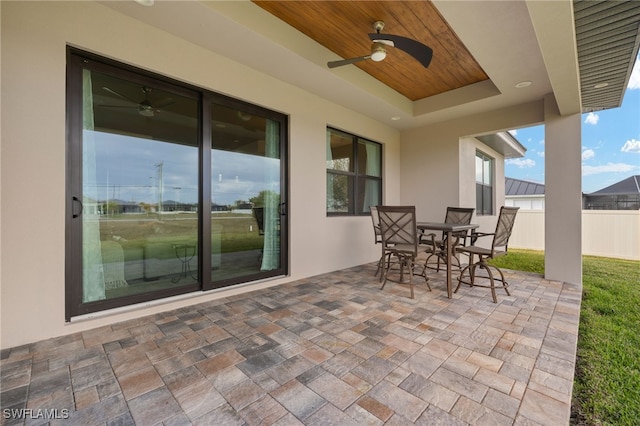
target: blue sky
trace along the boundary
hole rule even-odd
[[[640,54],[636,60],[621,107],[582,115],[582,190],[586,193],[594,192],[633,175],[640,175]],[[528,149],[524,158],[505,160],[505,176],[509,177],[543,183],[545,179],[544,168],[544,125],[535,127],[518,129],[510,132]]]

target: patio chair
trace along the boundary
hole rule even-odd
[[[382,244],[382,238],[381,234],[379,216],[377,206],[370,206],[370,212],[373,226],[374,234],[374,244]],[[384,262],[385,253],[384,252],[384,245],[382,248],[382,253],[380,258],[378,262],[376,271],[374,275],[375,277],[380,272],[383,266]]]
[[[257,224],[258,228],[258,236],[264,236],[264,207],[253,207],[252,212]],[[262,262],[263,254],[264,250],[261,247],[257,260],[258,263]]]
[[[443,232],[440,239],[434,239],[432,234],[425,235],[421,235],[420,243],[426,245],[432,245],[432,254],[428,256],[425,262],[425,268],[428,267],[439,272],[441,264],[446,264],[446,234]],[[475,208],[447,207],[445,218],[445,223],[470,225]],[[457,256],[456,246],[460,245],[465,246],[468,235],[468,230],[451,233],[454,238],[452,250],[454,254],[452,258],[452,264],[454,260],[457,268],[461,269],[460,261]],[[429,262],[435,255],[436,267],[429,266]]]
[[[508,243],[516,216],[519,207],[508,207],[502,206],[500,212],[496,228],[495,233],[471,233],[471,239],[472,245],[457,248],[458,252],[463,252],[469,254],[469,263],[462,271],[458,279],[458,284],[454,292],[457,292],[461,284],[490,288],[492,294],[493,302],[497,304],[496,287],[503,288],[508,295],[510,295],[508,288],[509,284],[506,281],[503,273],[499,268],[488,264],[487,260],[503,255],[507,254],[508,248]],[[484,237],[493,236],[490,249],[474,245],[478,238]],[[477,278],[488,280],[488,284],[477,284]],[[486,271],[487,275],[477,275],[478,269]],[[474,255],[478,255],[479,259],[475,264],[473,260]],[[499,278],[492,273],[492,269],[498,272]],[[469,279],[465,281],[465,274],[469,272]]]
[[[252,210],[253,215],[256,221],[258,228],[258,232],[260,236],[264,236],[264,207],[253,207]]]
[[[389,271],[393,265],[399,266],[400,276],[401,283],[405,268],[406,268],[409,274],[409,283],[412,300],[414,298],[413,275],[417,257],[420,252],[418,242],[418,237],[416,223],[416,213],[415,206],[378,206],[378,213],[379,217],[383,250],[383,272],[381,278],[383,283],[381,289],[383,289],[388,278]],[[419,275],[424,277],[430,292],[431,290],[427,277],[423,270]]]

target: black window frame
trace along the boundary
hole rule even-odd
[[[327,182],[330,175],[337,176],[346,176],[352,180],[348,190],[349,197],[348,212],[334,212],[326,210],[327,217],[338,216],[366,216],[370,215],[370,210],[366,207],[361,211],[357,211],[356,206],[356,202],[360,197],[359,181],[365,179],[379,181],[379,192],[378,194],[379,204],[382,204],[383,196],[383,180],[384,170],[383,172],[384,157],[383,144],[331,126],[327,126],[327,135],[331,132],[336,132],[340,134],[351,138],[352,144],[353,171],[343,171],[326,168]],[[371,143],[379,146],[380,154],[380,162],[379,166],[380,172],[380,176],[374,176],[361,173],[359,171],[358,144],[361,142]],[[328,202],[328,190],[324,198]],[[327,208],[327,202],[324,207]]]
[[[495,180],[495,158],[494,158],[477,149],[475,157],[476,161],[479,157],[482,161],[482,169],[481,173],[482,177],[482,181],[477,180],[478,173],[477,162],[475,166],[476,186],[476,214],[480,216],[490,216],[495,214],[494,199],[495,201],[495,188],[494,184]],[[485,173],[484,166],[488,160],[490,167],[489,175],[491,182],[487,184],[484,180]]]
[[[69,322],[74,317],[156,300],[188,293],[203,292],[229,286],[254,282],[273,277],[288,275],[290,267],[288,262],[289,238],[288,200],[289,194],[289,117],[282,113],[211,91],[143,69],[67,45],[66,56],[66,157],[67,161],[66,170],[65,263],[65,321]],[[82,254],[77,255],[82,243],[82,230],[76,219],[81,212],[82,159],[82,73],[83,68],[108,71],[114,75],[142,83],[147,81],[160,86],[164,85],[189,96],[199,98],[199,144],[199,223],[198,234],[211,235],[211,136],[210,105],[218,104],[240,109],[248,113],[261,114],[280,123],[281,199],[280,212],[281,234],[280,268],[215,283],[202,271],[210,269],[211,246],[210,238],[199,238],[198,250],[202,254],[198,265],[199,281],[194,284],[173,289],[159,290],[92,302],[82,302]]]

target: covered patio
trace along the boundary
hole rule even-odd
[[[2,25],[2,129],[0,353],[2,424],[319,424],[489,424],[556,425],[569,423],[582,287],[581,224],[581,113],[619,106],[639,47],[640,8],[636,2],[538,1],[435,1],[427,2],[330,2],[347,8],[328,19],[320,5],[309,9],[307,2],[216,1],[158,1],[154,1],[0,2]],[[69,120],[85,105],[80,96],[84,63],[77,51],[90,56],[116,77],[139,86],[148,80],[194,102],[193,116],[176,115],[195,130],[189,172],[198,171],[193,187],[201,217],[195,228],[209,247],[216,182],[223,178],[211,168],[213,131],[226,125],[212,115],[213,96],[248,109],[284,117],[280,217],[283,250],[282,275],[252,279],[223,289],[213,288],[211,250],[204,249],[192,290],[77,312],[83,287],[80,222],[83,168],[80,143],[84,120]],[[373,242],[370,216],[362,214],[333,215],[327,208],[327,134],[332,128],[381,145],[381,204],[416,206],[419,221],[440,221],[447,206],[477,206],[476,158],[479,152],[495,160],[493,214],[475,215],[482,231],[493,230],[503,195],[501,168],[505,152],[475,139],[538,124],[545,124],[545,277],[510,271],[511,297],[501,293],[494,304],[487,289],[465,288],[447,299],[444,273],[430,273],[431,292],[418,284],[413,300],[406,285],[389,283],[382,291],[374,270],[381,251]],[[403,94],[358,65],[329,69],[328,62],[369,52],[371,23],[386,21],[385,34],[403,35],[430,45],[436,53],[428,70],[409,56],[368,65],[398,80],[434,88],[463,67],[459,59],[466,51],[483,73],[474,80],[413,97]],[[297,5],[295,17],[304,18],[330,40],[316,40],[258,4]],[[144,163],[154,170],[130,185],[150,189],[170,175],[156,160]],[[159,111],[137,99],[125,108],[130,117],[146,124]],[[429,9],[440,25],[425,25],[412,13]],[[143,139],[165,144],[166,133],[149,131]],[[108,86],[96,84],[97,93],[127,100]],[[117,169],[99,184],[114,192]],[[234,165],[231,183],[243,183],[241,163]],[[266,146],[266,140],[250,132],[256,146]],[[352,53],[332,50],[335,45],[356,49]],[[614,58],[612,44],[627,49]],[[418,66],[418,78],[404,71]],[[448,43],[458,37],[456,49]]]
[[[463,287],[448,300],[443,272],[429,274],[432,292],[418,283],[413,301],[406,285],[389,282],[382,291],[372,263],[298,280],[273,287],[155,314],[2,351],[2,409],[23,411],[3,411],[3,424],[43,424],[54,418],[72,420],[74,424],[217,424],[346,425],[415,424],[567,424],[569,420],[582,287],[519,272],[507,271],[512,296],[501,293],[495,305],[487,289]],[[21,420],[5,413],[22,414]]]

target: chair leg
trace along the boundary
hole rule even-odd
[[[506,281],[503,273],[500,269],[496,267],[496,269],[499,273],[501,278],[500,279],[503,285],[502,286],[507,294],[509,297],[510,295],[508,288],[508,284],[509,285]]]
[[[383,254],[383,255],[380,260],[381,264],[380,274],[380,282],[384,282],[383,281],[385,270],[387,270],[390,266],[391,259],[391,255],[392,254],[388,253],[387,254]],[[385,264],[387,265],[385,268]]]
[[[390,268],[391,262],[391,255],[390,253],[388,254],[383,258],[387,260],[383,263],[383,267],[380,277],[380,282],[382,282],[381,290],[382,289],[383,289],[386,284],[388,272]],[[387,263],[385,267],[384,263]]]
[[[475,266],[473,262],[473,254],[469,252],[469,262],[467,266],[462,270],[458,278],[458,284],[455,290],[454,291],[456,294],[460,286],[463,282],[468,285],[473,286],[473,276],[475,272]],[[463,280],[465,272],[469,271],[469,281],[467,282]]]
[[[409,261],[408,257],[404,259],[406,260],[402,263],[406,263],[409,270],[410,279],[409,286],[410,284],[410,289],[411,299],[414,299],[414,295],[413,278],[413,261]]]
[[[463,280],[465,272],[470,271],[471,264],[469,264],[462,270],[458,278],[458,284],[455,289],[454,292],[455,294],[459,290],[460,286],[464,281]]]
[[[385,258],[384,254],[383,254],[378,261],[377,266],[376,272],[375,272],[374,276],[377,276],[380,271],[380,274],[384,267],[384,258]]]
[[[490,265],[486,263],[486,259],[482,256],[479,256],[479,261],[475,263],[467,265],[461,272],[460,276],[458,278],[458,284],[454,292],[457,292],[462,283],[469,284],[472,288],[475,284],[476,270],[479,267],[487,272],[487,276],[482,276],[478,278],[489,279],[489,284],[485,286],[484,282],[476,285],[480,287],[490,288],[492,297],[494,303],[497,303],[497,297],[496,288],[501,286],[510,297],[510,293],[508,289],[508,284],[505,280],[503,272],[498,268]],[[469,281],[465,281],[465,274],[469,271]],[[499,278],[494,273],[491,269],[495,269],[499,273]],[[496,285],[496,281],[502,282],[502,285]]]
[[[429,279],[426,274],[426,270],[423,270],[423,277],[425,278],[425,282],[429,291],[431,292],[432,290],[429,283]]]
[[[470,280],[469,284],[472,288],[473,287],[475,283],[476,269],[478,265],[479,264],[475,263],[471,265],[470,272]]]
[[[493,275],[489,266],[485,263],[480,265],[482,266],[481,267],[486,270],[489,278],[490,284],[490,288],[492,296],[493,302],[497,304],[497,297],[495,289],[495,281]]]
[[[509,284],[506,281],[503,273],[500,268],[493,266],[494,269],[499,273],[500,277],[499,279],[497,278],[494,279],[497,280],[501,282],[502,284],[502,286],[501,286],[505,291],[508,296],[510,296],[510,293],[508,289]]]

